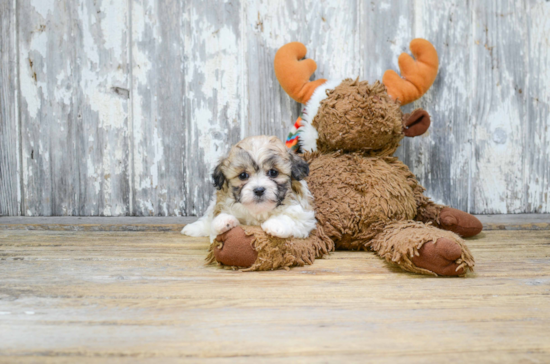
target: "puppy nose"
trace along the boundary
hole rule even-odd
[[[263,187],[257,187],[253,189],[255,196],[262,196],[264,194],[265,190],[265,188]]]

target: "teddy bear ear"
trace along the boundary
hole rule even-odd
[[[425,133],[428,129],[431,123],[431,119],[429,115],[425,110],[421,109],[416,109],[412,113],[403,115],[403,133],[408,137],[412,137],[419,136]]]
[[[289,96],[299,103],[306,104],[313,94],[316,88],[325,83],[327,79],[321,79],[313,81],[308,81],[317,68],[316,62],[311,59],[304,59],[307,51],[306,47],[301,42],[292,42],[283,46],[277,51],[274,61],[274,69],[277,78],[282,87]]]
[[[410,49],[416,61],[407,54],[403,53],[398,57],[398,62],[402,77],[400,77],[394,70],[389,70],[384,73],[383,82],[386,87],[388,93],[395,101],[399,102],[402,106],[418,99],[430,88],[434,81],[438,71],[439,62],[437,52],[431,43],[424,39],[417,38],[410,42]]]

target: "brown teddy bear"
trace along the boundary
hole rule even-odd
[[[461,237],[472,237],[482,231],[482,224],[474,216],[456,209],[436,204],[423,194],[424,190],[407,166],[393,156],[402,138],[422,135],[430,126],[430,117],[426,111],[419,109],[404,115],[400,107],[421,97],[434,82],[438,68],[437,53],[431,43],[423,39],[415,39],[409,44],[416,61],[404,52],[399,58],[399,65],[403,78],[393,71],[386,71],[382,82],[370,83],[351,79],[336,82],[324,80],[308,81],[317,66],[312,59],[305,59],[306,47],[298,42],[290,43],[280,48],[275,57],[275,73],[282,87],[293,99],[305,105],[303,111],[287,141],[287,146],[302,155],[310,163],[310,174],[306,181],[314,197],[317,228],[308,239],[282,239],[269,236],[258,227],[245,226],[237,227],[217,237],[210,249],[208,260],[229,266],[246,267],[250,270],[267,270],[309,264],[333,250],[373,250],[380,256],[408,271],[427,274],[446,275],[463,275],[474,266],[474,259]]]

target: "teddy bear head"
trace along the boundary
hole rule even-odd
[[[312,59],[304,59],[307,50],[303,44],[296,42],[285,45],[275,55],[275,72],[283,89],[295,100],[304,104],[303,110],[287,140],[287,146],[296,151],[312,151],[329,152],[334,151],[359,152],[373,156],[386,156],[394,153],[404,136],[413,137],[423,134],[430,126],[430,117],[426,111],[418,109],[409,114],[405,114],[400,110],[402,106],[419,98],[427,91],[434,81],[438,67],[437,52],[427,40],[416,39],[411,42],[410,48],[417,61],[404,53],[399,57],[399,65],[404,78],[399,77],[394,71],[387,71],[384,75],[382,83],[377,81],[371,85],[366,81],[349,79],[334,81],[320,80],[308,81],[317,67]]]

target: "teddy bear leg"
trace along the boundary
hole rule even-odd
[[[466,212],[450,207],[445,207],[440,211],[439,218],[439,228],[446,230],[451,231],[463,237],[471,237],[477,235],[482,231],[483,227],[482,223],[474,216]]]
[[[437,204],[432,201],[427,197],[423,195],[424,189],[419,185],[415,192],[415,197],[417,205],[417,214],[414,220],[426,223],[431,222],[433,225],[445,230],[451,231],[463,237],[471,237],[477,235],[482,231],[483,227],[482,223],[475,216],[457,209]]]
[[[453,232],[442,230],[434,226],[414,221],[398,221],[390,224],[371,241],[371,247],[380,256],[390,262],[398,264],[402,269],[412,272],[426,274],[448,276],[457,276],[466,274],[468,270],[473,270],[474,264],[474,259],[464,241]]]
[[[209,263],[216,262],[220,265],[243,268],[247,271],[264,270],[272,270],[280,268],[288,268],[294,266],[302,266],[308,264],[313,264],[314,260],[321,257],[334,249],[334,244],[320,229],[313,231],[307,239],[290,238],[284,239],[271,236],[264,232],[259,226],[238,226],[223,234],[218,235],[210,247],[207,259]]]

